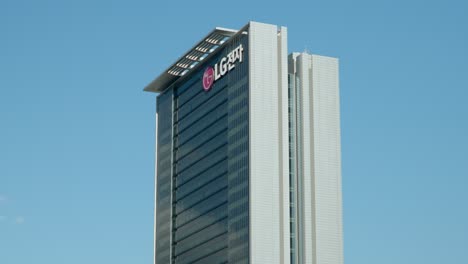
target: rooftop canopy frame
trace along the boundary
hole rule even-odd
[[[201,62],[239,31],[217,27],[191,49],[187,52],[166,70],[148,85],[143,89],[146,91],[160,93],[169,85],[195,68]]]

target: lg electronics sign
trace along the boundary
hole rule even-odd
[[[203,77],[203,87],[205,91],[209,91],[215,82],[224,76],[230,71],[235,68],[237,62],[242,63],[243,59],[243,47],[241,43],[238,47],[233,50],[212,67],[213,66],[208,66],[205,70]]]

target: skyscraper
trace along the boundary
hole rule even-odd
[[[338,62],[335,58],[299,53],[287,54],[287,28],[262,23],[251,22],[239,30],[215,28],[144,89],[157,93],[157,121],[155,196],[155,263],[196,263],[343,264],[339,103]]]

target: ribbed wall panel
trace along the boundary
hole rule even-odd
[[[298,234],[303,237],[299,241],[299,255],[300,263],[311,264],[343,264],[342,204],[341,183],[341,163],[339,102],[338,59],[328,57],[296,53],[290,56],[290,71],[295,77],[298,100],[297,108],[297,141],[298,205],[299,227]]]
[[[278,104],[278,123],[279,139],[278,143],[279,149],[279,177],[280,195],[278,203],[280,204],[280,218],[281,234],[280,242],[281,246],[280,257],[281,264],[290,264],[291,257],[290,256],[290,194],[289,175],[290,171],[289,162],[289,131],[288,127],[289,123],[288,114],[289,114],[288,110],[289,106],[288,101],[288,69],[287,46],[287,30],[285,27],[281,27],[278,36]]]
[[[250,107],[250,210],[250,255],[251,263],[262,263],[277,264],[281,263],[280,257],[282,230],[281,222],[280,199],[281,195],[280,184],[280,174],[279,135],[279,102],[278,90],[280,85],[278,81],[278,34],[276,26],[251,22],[249,35],[250,79],[249,103]]]
[[[311,63],[312,89],[313,93],[312,102],[314,115],[313,120],[314,160],[315,191],[316,251],[316,255],[317,263],[343,264],[342,233],[342,208],[341,185],[341,156],[340,133],[339,95],[338,72],[338,60],[334,58],[312,55],[310,59]]]

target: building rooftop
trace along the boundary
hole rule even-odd
[[[178,79],[191,71],[201,62],[239,31],[218,27],[213,30],[204,38],[200,41],[192,48],[181,57],[166,70],[162,73],[148,85],[144,89],[144,91],[154,92],[158,93],[163,91],[169,85]]]

